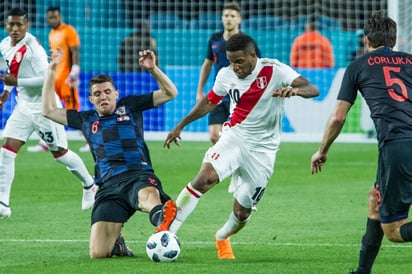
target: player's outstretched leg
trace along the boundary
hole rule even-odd
[[[98,189],[98,186],[93,184],[92,186],[86,187],[83,188],[82,208],[84,211],[89,209],[93,207],[95,199],[95,196]]]
[[[231,246],[230,239],[218,240],[216,236],[215,237],[215,241],[219,259],[235,259],[235,255],[234,254]]]
[[[78,178],[81,182],[83,187],[82,210],[86,210],[90,209],[93,205],[94,201],[94,197],[97,189],[94,185],[94,180],[88,171],[82,159],[75,153],[69,149],[65,153],[57,155],[53,154],[56,161],[66,166],[67,169]]]
[[[176,204],[174,200],[169,200],[163,205],[162,210],[163,214],[162,218],[162,222],[157,226],[156,231],[156,232],[165,231],[169,230],[170,226],[174,220],[175,220],[177,211]]]
[[[0,217],[2,218],[11,216],[10,197],[11,189],[15,173],[15,159],[18,154],[7,148],[2,147],[0,150]]]
[[[232,211],[226,223],[217,231],[215,236],[216,246],[218,253],[218,258],[223,259],[234,259],[235,257],[231,245],[229,238],[231,235],[235,234],[241,230],[249,221],[252,215],[249,215],[247,219],[243,221],[239,220]]]
[[[168,230],[177,235],[177,232],[180,228],[183,223],[196,207],[199,201],[203,194],[194,188],[192,186],[189,182],[181,191],[176,200],[176,205],[178,210],[175,219]]]

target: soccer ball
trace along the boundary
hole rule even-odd
[[[175,261],[178,257],[180,253],[180,243],[178,237],[174,233],[167,231],[162,231],[151,235],[147,241],[146,246],[146,252],[149,258],[154,262],[171,262]]]

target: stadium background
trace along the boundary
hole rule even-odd
[[[143,17],[151,22],[152,35],[156,38],[160,65],[176,84],[179,90],[178,98],[162,107],[145,113],[145,127],[151,137],[164,136],[160,133],[170,130],[191,108],[195,103],[195,93],[201,65],[204,59],[207,41],[212,33],[221,29],[221,12],[223,4],[228,1],[135,1],[131,0],[111,1],[89,0],[33,0],[17,1],[13,0],[0,2],[0,18],[5,18],[10,7],[21,6],[28,10],[31,23],[30,32],[37,36],[42,45],[48,50],[47,36],[49,31],[45,16],[48,6],[60,6],[64,22],[73,25],[78,31],[81,41],[81,80],[80,91],[83,109],[89,109],[87,84],[91,76],[100,73],[108,73],[114,78],[121,95],[145,93],[157,87],[148,73],[120,73],[117,63],[117,56],[121,40],[128,34],[133,32],[133,20]],[[386,10],[398,20],[400,34],[410,31],[406,16],[402,17],[402,13],[407,13],[411,9],[406,1],[367,0],[361,1],[350,0],[324,1],[280,0],[268,1],[240,0],[243,20],[241,26],[241,30],[251,35],[258,43],[263,56],[278,59],[288,64],[290,49],[294,38],[303,32],[307,15],[315,14],[319,16],[320,32],[331,40],[335,56],[335,67],[331,69],[316,69],[298,70],[305,76],[319,86],[321,93],[319,97],[303,104],[300,98],[292,98],[286,102],[282,129],[285,134],[290,134],[300,140],[307,141],[313,136],[318,138],[334,105],[341,77],[348,62],[349,53],[357,48],[356,30],[360,29],[368,15],[374,10]],[[360,104],[358,100],[351,112],[344,130],[350,138],[365,135],[360,122]],[[202,139],[207,135],[207,119],[203,118],[188,126],[185,132],[189,138]],[[0,115],[0,128],[4,126],[15,102],[12,95],[8,104]],[[400,38],[400,47],[407,47],[409,40]],[[8,35],[3,28],[0,32],[2,38]],[[207,89],[212,86],[212,79],[208,80]],[[398,19],[406,18],[404,22]]]

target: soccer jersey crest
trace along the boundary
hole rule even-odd
[[[267,86],[267,80],[266,76],[260,76],[262,77],[258,77],[256,80],[256,83],[258,88],[263,89]]]
[[[17,63],[20,63],[22,59],[23,55],[19,50],[17,53],[16,51],[15,59]]]
[[[126,121],[130,121],[130,119],[129,115],[127,115],[126,111],[126,107],[124,106],[122,106],[117,108],[115,114],[119,116],[118,118],[117,116],[117,121],[120,122]]]
[[[115,114],[118,115],[125,115],[126,113],[126,111],[125,106],[121,106],[117,108]]]

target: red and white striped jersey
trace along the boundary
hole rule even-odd
[[[262,58],[258,58],[256,66],[250,75],[243,79],[238,78],[230,66],[224,68],[219,71],[212,89],[208,94],[209,101],[217,105],[225,95],[229,94],[231,99],[231,110],[230,119],[227,123],[232,129],[237,131],[244,139],[255,147],[276,148],[280,142],[281,124],[283,109],[283,99],[272,97],[272,92],[281,87],[287,87],[300,75],[289,66],[275,59]]]
[[[46,75],[48,67],[48,58],[46,52],[37,39],[37,38],[29,33],[26,33],[25,37],[14,46],[11,45],[11,40],[10,36],[3,39],[0,44],[0,51],[6,65],[7,72],[18,78],[17,82],[18,84],[17,89],[19,101],[22,100],[32,103],[41,103],[41,98],[42,88]]]

